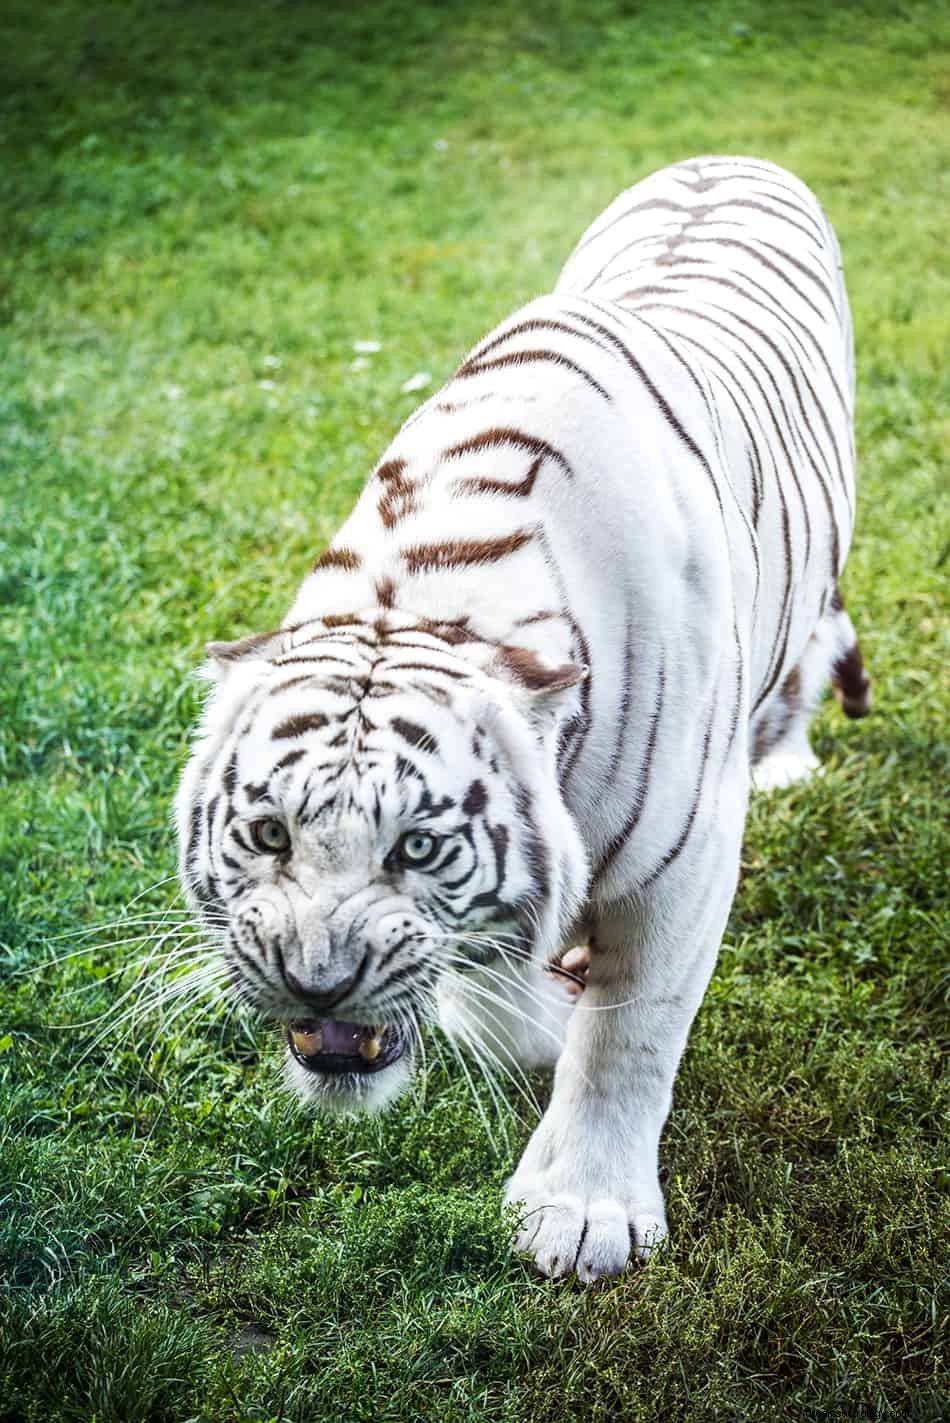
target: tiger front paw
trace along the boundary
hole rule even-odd
[[[632,1250],[641,1262],[646,1262],[652,1248],[667,1235],[665,1212],[660,1194],[643,1203],[631,1199],[623,1200],[609,1195],[581,1194],[564,1189],[553,1170],[530,1176],[515,1173],[506,1192],[506,1202],[518,1209],[520,1221],[514,1244],[517,1250],[530,1256],[539,1272],[553,1279],[575,1273],[584,1284],[622,1274]]]

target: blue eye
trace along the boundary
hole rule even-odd
[[[277,854],[285,852],[290,846],[290,837],[286,826],[280,820],[269,818],[252,822],[250,826],[251,837],[256,849],[264,853]]]
[[[411,831],[402,836],[396,847],[396,855],[406,867],[418,869],[424,867],[434,859],[439,846],[439,840],[436,836],[420,831]]]

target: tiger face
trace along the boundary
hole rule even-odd
[[[575,915],[586,877],[585,851],[557,794],[553,768],[557,723],[549,705],[579,680],[574,668],[549,671],[544,695],[477,665],[435,634],[377,620],[329,628],[322,622],[212,650],[217,682],[177,798],[182,880],[190,902],[220,946],[237,992],[285,1034],[287,1079],[302,1099],[330,1109],[381,1108],[411,1080],[422,1024],[437,1017],[440,988],[479,965],[551,957]]]

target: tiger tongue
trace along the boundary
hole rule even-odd
[[[323,1048],[325,1052],[342,1054],[358,1052],[362,1041],[373,1034],[374,1030],[363,1024],[359,1024],[327,1020],[322,1024]]]

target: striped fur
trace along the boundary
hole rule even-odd
[[[829,678],[849,715],[867,711],[870,689],[838,587],[854,515],[853,368],[850,322],[836,239],[813,195],[791,174],[760,160],[707,157],[669,167],[624,193],[581,238],[551,295],[528,304],[475,348],[445,387],[410,417],[377,467],[350,517],[306,578],[282,630],[210,649],[217,684],[178,797],[183,880],[199,912],[230,917],[224,950],[241,991],[273,1018],[285,1021],[336,995],[340,1016],[362,1023],[438,1015],[451,1033],[518,1064],[556,1063],[554,1096],[508,1189],[528,1211],[519,1242],[548,1274],[610,1275],[666,1230],[656,1153],[679,1058],[713,964],[735,887],[750,783],[785,784],[814,768],[806,721]],[[407,1080],[405,1058],[369,1083],[320,1083],[291,1067],[302,1094],[378,1106]],[[588,985],[576,1009],[545,967],[581,934],[591,940]],[[439,836],[439,855],[422,871],[393,863],[393,848],[408,827]],[[287,824],[293,847],[284,859],[260,854],[252,839],[262,815]]]

